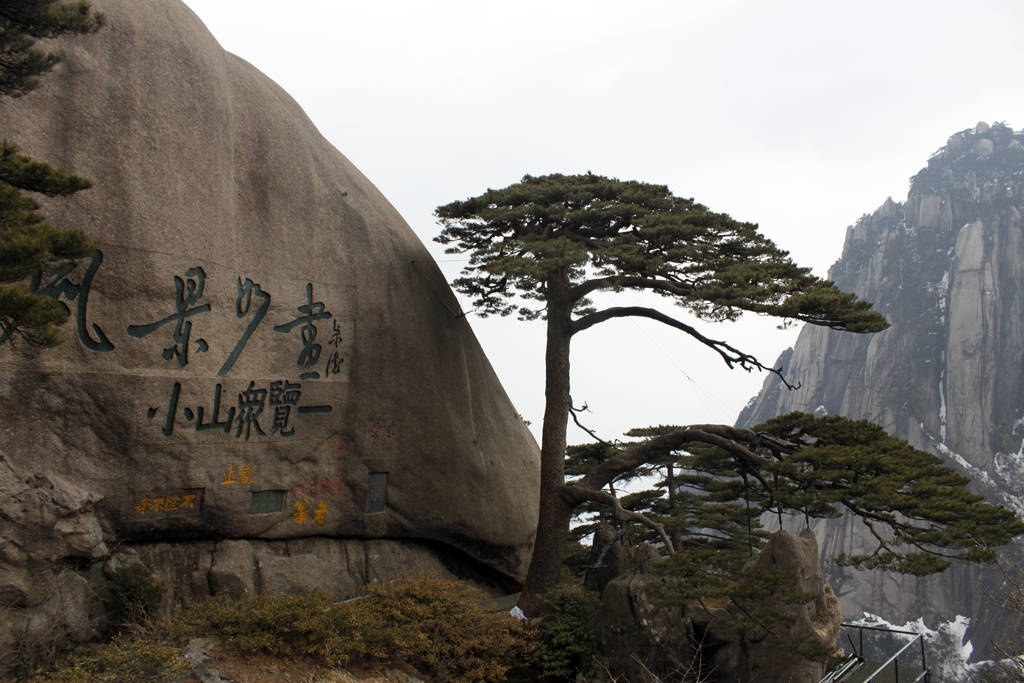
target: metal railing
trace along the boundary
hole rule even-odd
[[[880,677],[891,664],[894,683],[900,683],[899,657],[916,643],[920,643],[921,661],[921,671],[917,676],[910,680],[914,683],[929,680],[929,672],[926,665],[923,635],[919,634],[894,654],[873,673],[864,679],[863,683],[867,683]],[[909,676],[916,672],[908,672]]]
[[[930,673],[927,664],[923,635],[916,632],[889,628],[843,623],[842,628],[858,630],[858,644],[847,633],[847,638],[854,653],[835,666],[819,683],[868,683],[869,681],[901,683],[916,683],[930,680]],[[875,661],[869,661],[864,641],[864,631],[913,636],[886,659],[880,663],[877,661],[886,654],[872,656]],[[909,653],[912,658],[915,646],[920,650],[920,669],[914,663],[908,662],[905,656]]]
[[[835,668],[828,672],[825,677],[820,680],[819,683],[836,683],[850,679],[846,678],[862,667],[866,661],[857,654],[850,656]]]

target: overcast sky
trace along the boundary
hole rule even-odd
[[[856,2],[521,0],[515,2],[310,0],[285,5],[278,0],[186,0],[224,47],[254,64],[294,96],[323,134],[385,194],[453,279],[462,265],[431,242],[439,229],[431,215],[436,206],[516,182],[525,174],[586,172],[669,185],[674,192],[760,226],[762,231],[821,276],[840,255],[846,227],[890,197],[905,200],[909,179],[952,134],[982,120],[1024,127],[1024,4],[1020,0],[960,2]],[[573,341],[573,402],[591,407],[586,419],[605,439],[646,424],[731,423],[764,377],[726,368],[711,352],[653,321],[617,320],[586,331]],[[543,324],[471,317],[474,329],[514,403],[538,435],[543,406]],[[769,363],[795,339],[796,330],[778,331],[774,320],[756,319],[738,324],[699,325],[708,336],[727,339]],[[588,438],[571,430],[570,443]]]

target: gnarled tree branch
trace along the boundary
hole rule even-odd
[[[768,490],[773,490],[763,478],[760,471],[768,466],[769,462],[742,444],[758,444],[760,436],[751,430],[710,424],[692,426],[676,430],[635,445],[610,458],[580,479],[578,484],[584,487],[600,489],[619,475],[646,464],[657,464],[659,460],[688,443],[704,443],[719,446],[737,458],[741,467],[755,477]]]
[[[578,417],[577,413],[587,411],[588,407],[586,403],[580,408],[576,408],[570,404],[569,413],[576,426],[598,442],[606,446],[614,448],[621,448],[605,440],[600,438],[594,431],[582,424]]]
[[[639,523],[655,531],[668,549],[670,553],[674,553],[675,549],[665,530],[664,526],[639,513],[625,509],[621,504],[618,498],[606,492],[585,487],[574,484],[565,484],[563,488],[563,496],[569,504],[575,507],[586,501],[594,502],[612,507],[616,519],[623,521],[631,521]]]
[[[608,320],[623,317],[643,317],[655,320],[684,332],[719,354],[729,368],[737,366],[748,371],[756,369],[769,372],[776,375],[788,389],[800,388],[788,382],[781,369],[763,365],[755,356],[741,351],[724,341],[710,339],[691,326],[652,308],[636,306],[628,307],[613,307],[585,315],[573,321],[570,330],[571,335]]]

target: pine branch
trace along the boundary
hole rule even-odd
[[[573,322],[571,330],[572,335],[609,319],[625,317],[643,317],[655,320],[684,332],[719,354],[729,368],[739,367],[747,371],[760,370],[775,374],[788,389],[796,389],[800,386],[789,383],[780,368],[773,368],[764,365],[754,356],[741,351],[724,341],[710,339],[691,326],[656,310],[647,307],[632,306],[628,307],[613,307],[582,316]]]
[[[562,490],[563,496],[571,506],[575,506],[588,501],[606,505],[611,507],[616,519],[622,521],[631,521],[639,523],[655,531],[668,549],[670,553],[674,553],[675,549],[663,526],[642,514],[625,509],[620,503],[618,498],[604,491],[589,488],[575,484],[565,484]]]
[[[96,32],[105,22],[104,15],[92,11],[87,2],[59,2],[55,0],[5,0],[0,6],[0,95],[19,97],[37,88],[39,84],[39,76],[49,71],[61,59],[58,53],[44,52],[34,47],[37,39],[54,38],[64,34],[79,34]]]
[[[588,411],[587,403],[580,408],[576,408],[570,404],[569,411],[570,415],[577,427],[586,433],[597,442],[609,447],[612,448],[621,450],[621,447],[611,443],[602,439],[593,431],[581,423],[578,417],[578,412]]]
[[[20,189],[39,193],[52,197],[69,195],[91,186],[90,182],[83,178],[62,172],[46,164],[37,162],[26,156],[18,153],[18,148],[5,139],[0,144],[0,181]]]
[[[672,431],[629,448],[603,462],[577,482],[583,486],[599,489],[623,473],[648,464],[656,464],[668,454],[688,443],[705,443],[722,448],[737,458],[741,467],[762,484],[766,490],[773,490],[760,472],[772,464],[742,444],[756,444],[759,440],[758,434],[751,430],[719,425],[695,425]]]

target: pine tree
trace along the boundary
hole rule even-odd
[[[706,337],[691,325],[649,306],[594,308],[589,296],[602,292],[645,291],[669,298],[701,319],[711,321],[734,320],[746,311],[857,332],[881,331],[888,323],[866,303],[813,275],[757,231],[756,225],[738,221],[688,199],[676,198],[665,186],[587,175],[526,176],[518,184],[439,207],[435,212],[444,228],[436,240],[449,246],[448,253],[468,253],[471,260],[453,287],[471,298],[480,315],[517,313],[521,319],[546,318],[545,390],[546,400],[542,434],[539,527],[522,600],[524,609],[541,610],[543,593],[556,584],[574,502],[565,494],[564,459],[570,400],[569,352],[572,336],[606,320],[632,316],[653,319],[681,331],[716,352],[728,366],[779,372],[727,343]]]
[[[626,534],[633,542],[654,541],[664,558],[657,570],[671,580],[663,598],[671,602],[725,598],[747,610],[748,620],[738,616],[738,630],[760,627],[774,618],[769,614],[756,615],[755,598],[771,588],[766,578],[743,569],[767,537],[759,522],[765,515],[797,516],[803,520],[839,516],[844,509],[863,521],[875,545],[865,554],[835,557],[839,564],[922,576],[944,570],[953,561],[996,562],[995,549],[1024,533],[1024,524],[1009,510],[989,503],[966,488],[969,480],[955,472],[937,456],[918,450],[868,421],[790,413],[748,430],[721,425],[666,426],[633,430],[628,435],[643,439],[622,445],[566,487],[566,495],[586,502],[590,492],[641,466],[653,463],[674,471],[653,490],[627,496],[620,501],[630,514],[622,519],[641,523],[642,534]],[[628,504],[633,497],[640,505]]]
[[[25,192],[37,193],[51,197],[66,196],[91,186],[87,180],[67,174],[18,153],[17,147],[5,139],[0,144],[0,335],[6,336],[14,330],[29,341],[48,346],[59,343],[58,325],[66,321],[67,313],[55,299],[35,294],[22,280],[54,260],[80,258],[96,248],[79,230],[59,230],[48,223],[39,211],[40,205]],[[103,15],[92,12],[87,2],[60,2],[56,0],[8,0],[0,5],[0,96],[20,97],[39,86],[39,76],[50,70],[60,59],[58,54],[40,50],[35,46],[38,39],[52,38],[69,33],[91,33],[103,25]]]

